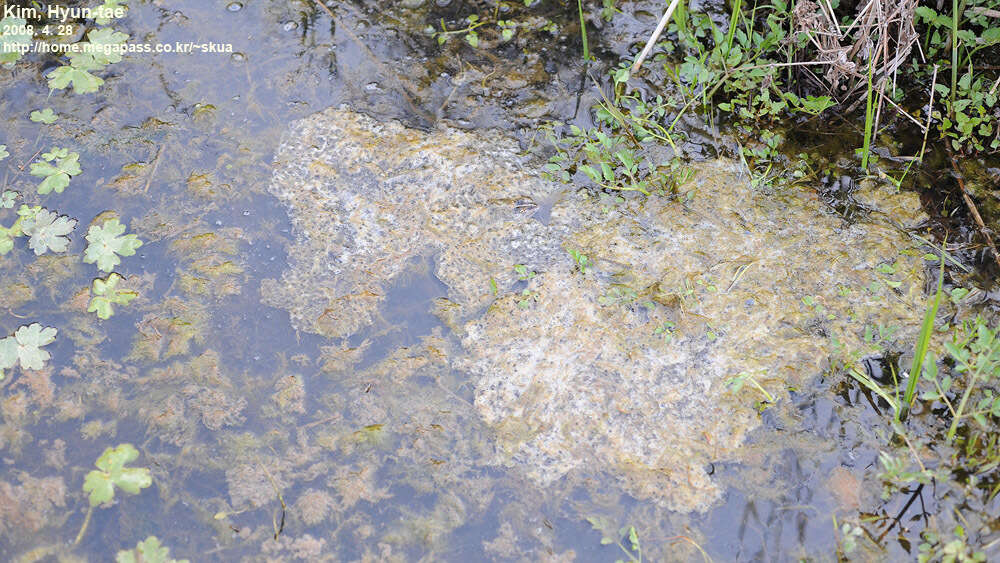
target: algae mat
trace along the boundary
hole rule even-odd
[[[374,120],[349,110],[332,108],[293,124],[279,150],[271,191],[288,207],[295,231],[287,272],[262,286],[264,303],[288,310],[295,328],[347,342],[379,324],[388,289],[406,276],[415,256],[433,261],[434,276],[448,289],[433,309],[461,344],[446,360],[451,369],[468,374],[475,385],[475,407],[496,438],[496,449],[480,463],[511,467],[542,487],[562,478],[612,477],[630,494],[677,511],[706,511],[723,493],[705,470],[712,462],[740,459],[740,447],[761,419],[754,405],[768,394],[780,400],[790,388],[823,372],[831,360],[856,360],[870,351],[864,328],[918,326],[924,299],[924,262],[906,234],[880,224],[847,224],[828,212],[811,191],[799,188],[764,195],[751,188],[732,162],[704,162],[683,197],[613,198],[543,180],[513,140],[494,133],[471,133],[444,128],[428,133]],[[583,265],[569,251],[588,257]]]

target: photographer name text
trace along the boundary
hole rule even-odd
[[[86,7],[66,7],[49,5],[44,10],[36,7],[26,7],[5,5],[3,9],[3,17],[20,18],[26,20],[38,20],[44,17],[48,19],[63,23],[71,19],[121,18],[125,16],[126,11],[125,7],[110,7],[102,6],[90,8]]]

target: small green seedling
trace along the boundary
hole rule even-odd
[[[515,272],[519,275],[518,279],[522,281],[527,281],[535,277],[536,273],[533,271],[529,271],[526,266],[521,264],[514,265]]]
[[[162,546],[160,542],[156,536],[150,536],[138,543],[134,549],[128,550],[122,550],[118,552],[115,559],[116,563],[188,563],[187,559],[178,560],[174,559],[169,556],[169,548]]]
[[[85,251],[84,263],[96,263],[99,269],[106,272],[111,272],[121,261],[118,256],[132,256],[143,243],[137,236],[133,234],[122,236],[126,228],[116,217],[104,222],[102,226],[91,225],[85,238],[89,244]]]
[[[589,257],[574,249],[569,249],[568,251],[570,255],[576,264],[579,269],[581,274],[585,274],[587,266],[591,264],[590,263]]]
[[[9,209],[13,207],[15,203],[18,193],[14,191],[10,190],[4,190],[0,196],[0,208]]]
[[[87,312],[96,312],[98,317],[103,320],[109,319],[114,313],[112,304],[126,305],[139,295],[136,291],[119,290],[116,285],[125,278],[116,273],[112,273],[105,279],[94,279],[92,289],[92,296]]]
[[[19,361],[22,369],[41,370],[46,362],[50,357],[49,353],[40,349],[56,340],[57,329],[50,327],[43,327],[38,322],[25,326],[21,326],[13,335],[0,340],[0,381],[4,376],[4,370],[13,368]]]
[[[676,326],[674,322],[668,321],[665,322],[654,330],[654,335],[660,335],[663,339],[664,343],[669,343],[673,339],[674,333]]]
[[[126,468],[125,465],[137,459],[139,453],[132,444],[124,443],[114,448],[108,447],[95,463],[97,469],[89,472],[85,478],[82,491],[89,494],[89,507],[82,526],[75,541],[76,545],[80,542],[88,526],[95,507],[109,502],[114,499],[116,487],[130,494],[137,494],[144,488],[151,486],[152,480],[149,468]]]
[[[631,563],[641,563],[643,560],[642,550],[638,534],[634,526],[630,526],[618,528],[613,521],[605,517],[588,517],[587,520],[591,525],[593,529],[602,533],[601,545],[609,545],[614,544],[628,557],[627,561]],[[619,559],[618,561],[624,562],[626,560]],[[628,541],[628,547],[624,544]]]
[[[7,150],[7,146],[4,144],[0,144],[0,160],[2,160],[6,159],[9,155],[10,154]]]
[[[69,185],[71,177],[80,174],[82,171],[78,162],[79,154],[75,152],[70,152],[64,148],[53,147],[51,152],[41,154],[44,162],[36,162],[31,164],[30,175],[45,178],[37,188],[38,194],[44,195],[54,191],[59,194]]]
[[[731,392],[736,393],[740,392],[744,385],[748,383],[758,390],[764,396],[767,403],[774,403],[775,399],[773,395],[764,388],[756,379],[756,374],[747,371],[743,371],[738,374],[729,378],[725,382]]]

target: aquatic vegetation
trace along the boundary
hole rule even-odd
[[[188,563],[188,559],[174,559],[169,556],[169,548],[162,546],[159,540],[156,536],[149,536],[144,540],[139,542],[136,547],[130,550],[121,550],[116,554],[115,563]]]
[[[103,69],[106,65],[122,61],[123,46],[130,35],[107,28],[90,30],[87,35],[88,41],[79,43],[80,50],[68,52],[66,56],[70,59],[70,64],[60,66],[46,74],[49,87],[54,90],[65,89],[71,85],[76,95],[96,92],[103,83],[103,79],[92,74]]]
[[[673,138],[681,136],[658,123],[671,108],[670,102],[659,95],[653,100],[645,101],[634,95],[617,96],[615,101],[606,100],[596,108],[598,127],[585,130],[572,124],[562,136],[555,133],[563,125],[556,121],[545,126],[546,139],[556,151],[545,166],[545,176],[567,184],[573,179],[589,179],[596,188],[624,192],[635,191],[648,195],[674,192],[691,178],[692,170],[682,163]],[[673,154],[667,159],[657,147],[656,141],[665,142],[673,148]]]
[[[99,7],[105,15],[95,18],[95,23],[102,26],[110,24],[115,19],[114,14],[120,10],[124,10],[126,15],[128,10],[127,3],[130,0],[103,0],[103,4]]]
[[[381,123],[343,109],[332,109],[294,124],[282,145],[271,189],[288,206],[297,233],[287,273],[262,287],[265,302],[289,310],[295,327],[335,338],[357,338],[380,324],[386,290],[407,274],[405,257],[426,256],[434,261],[434,276],[447,287],[448,323],[461,338],[461,349],[443,355],[446,363],[475,378],[474,405],[479,416],[495,433],[501,464],[519,469],[540,487],[601,472],[614,475],[626,493],[678,512],[707,510],[722,492],[704,467],[737,455],[746,433],[760,422],[755,405],[764,394],[745,376],[740,380],[755,396],[730,394],[725,380],[751,373],[775,404],[835,352],[834,338],[850,353],[868,347],[852,315],[882,326],[910,326],[922,300],[923,260],[911,250],[912,241],[891,227],[875,224],[842,225],[809,190],[790,187],[778,202],[752,189],[728,161],[703,163],[689,186],[697,198],[624,197],[611,203],[590,190],[565,189],[529,175],[502,139],[446,129],[424,134],[392,122]],[[544,223],[516,204],[524,199],[554,201]],[[883,263],[894,264],[893,287],[881,283],[866,291]],[[378,377],[357,383],[365,396],[378,390]],[[789,258],[807,249],[814,259],[808,265]],[[336,443],[359,450],[357,442],[339,438]],[[711,241],[715,256],[704,256],[705,241]],[[391,225],[372,219],[392,215]],[[317,207],[338,212],[318,216]]]
[[[54,191],[60,194],[69,184],[72,176],[80,174],[82,170],[79,164],[79,153],[71,152],[64,148],[53,147],[50,152],[41,154],[43,161],[32,163],[30,169],[31,175],[44,178],[37,188],[38,194],[44,195]]]
[[[627,561],[637,563],[641,563],[643,559],[641,544],[638,535],[634,526],[622,527],[616,530],[616,526],[609,518],[601,517],[588,517],[587,520],[591,525],[593,529],[601,532],[602,536],[600,541],[601,545],[607,545],[614,544],[628,557]],[[628,548],[623,544],[626,540],[628,543]],[[624,561],[619,558],[618,562]]]
[[[84,254],[84,263],[96,263],[97,267],[106,272],[111,272],[121,261],[120,256],[132,256],[143,243],[135,234],[123,235],[126,229],[125,225],[121,224],[118,218],[112,218],[104,221],[102,225],[93,225],[89,228],[86,238],[88,245]]]
[[[7,17],[0,19],[0,64],[12,63],[21,59],[23,55],[30,47],[30,43],[33,38],[33,32],[27,24],[27,21],[21,18]]]
[[[116,273],[111,273],[107,278],[103,279],[98,278],[94,280],[91,292],[93,296],[90,301],[87,312],[96,312],[99,319],[108,320],[114,313],[112,304],[126,305],[139,295],[136,291],[118,289],[118,283],[125,278]]]
[[[968,545],[968,538],[963,526],[957,525],[950,535],[953,539],[942,537],[936,532],[928,531],[921,534],[922,541],[918,546],[918,563],[929,563],[935,561],[941,561],[945,563],[982,563],[988,560],[986,554],[983,550],[977,550],[972,546]]]
[[[32,111],[29,117],[32,122],[40,122],[46,124],[51,124],[58,120],[58,116],[54,113],[52,109],[47,107],[41,110]]]
[[[91,471],[86,475],[82,489],[88,494],[89,506],[83,523],[76,537],[75,544],[79,544],[87,529],[95,507],[109,503],[114,499],[116,488],[134,495],[140,493],[142,489],[152,485],[152,478],[148,468],[124,467],[139,457],[139,453],[132,444],[125,443],[113,448],[109,446],[95,462],[97,469]]]
[[[43,368],[50,355],[47,351],[40,349],[54,341],[58,331],[52,327],[43,327],[38,323],[33,323],[18,328],[13,335],[0,339],[0,379],[4,378],[4,370],[10,369],[19,363],[23,369],[39,370]]]
[[[108,447],[95,462],[97,469],[89,472],[86,476],[82,491],[89,493],[89,502],[92,507],[110,502],[114,497],[116,488],[131,494],[137,494],[144,488],[151,486],[152,482],[149,469],[143,468],[125,467],[125,465],[137,459],[140,453],[131,444],[125,443],[113,448]]]
[[[575,249],[569,249],[568,252],[576,265],[576,266],[581,274],[585,274],[587,266],[590,264],[590,260],[588,256]]]
[[[68,248],[70,242],[68,236],[73,230],[77,222],[65,215],[61,216],[46,209],[40,209],[29,215],[22,215],[20,226],[22,232],[29,236],[28,247],[37,255],[42,255],[49,251],[56,252],[65,252]]]
[[[758,374],[746,371],[743,371],[738,374],[726,380],[726,384],[733,393],[739,393],[745,384],[749,383],[753,387],[759,391],[764,397],[766,402],[761,404],[762,407],[770,403],[774,403],[775,399],[773,395],[764,388],[757,380]]]

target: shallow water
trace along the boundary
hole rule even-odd
[[[147,41],[230,41],[241,56],[171,54],[128,58],[110,67],[100,94],[49,93],[38,69],[53,60],[34,57],[0,73],[0,143],[8,144],[7,186],[29,194],[35,179],[17,171],[38,150],[57,144],[80,152],[83,171],[64,192],[37,201],[79,220],[68,255],[34,257],[22,241],[0,261],[5,335],[32,321],[59,328],[48,369],[8,373],[0,388],[0,559],[105,559],[154,533],[175,556],[195,560],[612,560],[623,555],[585,520],[636,527],[647,559],[701,560],[696,544],[715,560],[792,559],[805,555],[832,561],[836,541],[831,516],[882,505],[860,480],[877,456],[862,398],[833,396],[821,377],[830,351],[821,342],[848,329],[801,306],[797,285],[786,296],[797,316],[788,325],[811,328],[807,362],[785,360],[778,349],[752,367],[787,372],[763,382],[782,398],[780,404],[757,415],[752,391],[729,397],[715,377],[695,411],[683,411],[693,394],[651,417],[625,417],[622,452],[638,445],[688,459],[686,483],[623,471],[620,450],[586,459],[586,452],[606,445],[613,433],[589,430],[567,442],[537,429],[581,422],[558,418],[571,394],[527,405],[534,415],[514,416],[510,404],[483,391],[512,359],[497,352],[530,353],[538,343],[518,344],[516,336],[553,329],[517,316],[523,290],[554,297],[528,304],[542,322],[610,288],[616,258],[637,265],[630,281],[639,291],[665,279],[662,262],[676,260],[675,283],[706,269],[684,244],[650,250],[617,232],[634,212],[645,227],[681,208],[679,202],[628,203],[610,213],[552,192],[530,194],[544,212],[526,218],[513,205],[465,224],[439,208],[441,233],[482,225],[499,243],[452,254],[454,268],[442,267],[448,236],[431,245],[405,238],[385,271],[366,274],[382,294],[375,304],[340,309],[327,325],[308,315],[355,270],[310,278],[297,269],[312,252],[302,245],[302,212],[273,196],[282,140],[292,122],[344,104],[385,124],[400,118],[415,141],[446,123],[507,144],[506,157],[516,159],[542,118],[587,124],[595,95],[575,58],[574,11],[550,2],[517,14],[535,28],[555,19],[561,27],[543,56],[520,53],[533,44],[471,52],[454,40],[442,51],[418,31],[427,23],[474,9],[461,1],[428,11],[339,3],[336,22],[307,2],[178,2],[134,4],[118,28]],[[104,322],[87,313],[84,292],[97,270],[80,262],[86,225],[109,209],[146,243],[117,269],[141,295]],[[83,479],[106,446],[134,443],[141,454],[132,465],[151,468],[153,486],[97,510],[79,546],[71,545],[87,509]],[[871,243],[858,279],[883,260],[901,260],[898,279],[908,284],[890,309],[897,323],[922,292],[918,263],[893,232],[855,230],[826,213],[817,199],[793,193],[786,202],[807,208],[826,227]],[[705,324],[669,317],[685,298],[666,291],[659,311],[589,305],[597,319],[635,330],[672,319],[706,348]],[[675,424],[681,438],[693,443],[708,409],[724,409],[744,420],[724,452],[662,446]],[[624,18],[590,39],[607,54],[645,31],[653,9],[637,2]],[[812,268],[811,257],[792,254],[768,261],[793,269],[786,274],[748,272],[738,290],[798,276],[793,267]],[[495,231],[504,220],[544,242],[520,255]],[[734,317],[729,305],[700,286],[702,317]],[[590,274],[574,273],[565,251],[567,240],[597,261]],[[835,302],[836,286],[813,285],[838,316],[871,303]],[[45,129],[26,118],[30,111],[50,105],[62,119]],[[470,269],[460,258],[499,250],[505,255],[483,270]],[[540,275],[522,282],[511,267],[525,263]],[[588,346],[588,337],[570,333],[566,352]],[[708,355],[729,368],[742,351]],[[567,370],[573,388],[588,379],[587,371]],[[730,267],[714,282],[727,289],[736,272]],[[625,250],[607,253],[600,242],[616,238]],[[739,327],[715,327],[725,342]],[[384,254],[384,235],[367,233]],[[693,479],[707,494],[684,492]],[[612,327],[594,337],[608,341],[618,329]],[[633,384],[619,374],[617,393]],[[501,128],[517,142],[486,128]]]

